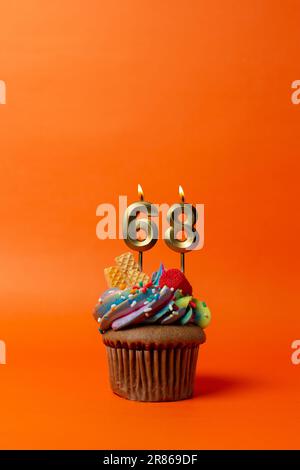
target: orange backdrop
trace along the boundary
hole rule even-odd
[[[7,343],[7,365],[0,365],[0,448],[295,448],[299,447],[299,392],[300,366],[291,365],[291,342],[300,338],[298,263],[299,217],[296,205],[299,194],[299,137],[300,107],[291,103],[291,82],[300,78],[299,49],[300,4],[297,0],[160,1],[82,0],[14,0],[0,3],[0,78],[7,84],[7,104],[0,107],[0,186],[1,200],[0,263],[0,338]],[[205,203],[205,248],[186,257],[187,272],[196,293],[210,305],[213,315],[207,343],[201,348],[195,399],[166,405],[129,402],[112,395],[109,388],[105,353],[91,310],[104,286],[103,268],[113,263],[113,258],[126,249],[123,241],[99,241],[96,237],[96,206],[102,202],[117,203],[119,194],[127,194],[130,201],[135,201],[137,182],[143,185],[146,197],[154,202],[176,202],[178,184],[183,184],[188,202]],[[167,266],[179,266],[179,257],[160,242],[145,257],[145,269],[151,273],[162,259]]]

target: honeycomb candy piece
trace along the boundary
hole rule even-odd
[[[118,266],[110,266],[112,267],[105,268],[104,271],[105,278],[108,285],[108,287],[117,287],[121,289],[124,289],[127,285],[127,280],[125,275]]]

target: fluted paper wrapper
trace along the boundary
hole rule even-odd
[[[161,349],[139,350],[119,347],[117,348],[106,346],[108,357],[110,381],[113,392],[120,396],[131,400],[155,402],[156,401],[173,401],[186,399],[192,397],[194,384],[199,345],[191,345],[184,347]]]

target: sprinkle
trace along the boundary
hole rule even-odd
[[[144,303],[144,305],[147,305],[149,302],[147,299]]]
[[[141,280],[139,283],[140,288],[141,287],[143,287],[143,282]]]
[[[152,292],[154,295],[156,291],[153,287]]]
[[[146,317],[149,317],[150,315],[147,311],[145,314]]]
[[[152,311],[152,309],[153,308],[149,307],[145,309],[144,308],[144,313],[146,313]]]
[[[142,290],[142,293],[146,293],[147,292],[147,288],[145,287],[144,287],[140,290]]]
[[[111,290],[107,292],[109,293],[107,294],[111,294],[115,291]]]
[[[173,311],[173,307],[171,303],[168,307],[170,311]]]
[[[190,300],[189,304],[192,308],[196,308],[196,306],[195,302],[191,301]]]
[[[132,299],[134,297],[133,294],[129,294],[128,297],[130,299]]]
[[[139,286],[137,285],[135,285],[131,288],[134,289],[139,289]]]
[[[150,282],[149,282],[144,286],[147,288],[151,287],[153,284],[151,280]]]
[[[121,295],[121,299],[125,300],[127,298],[125,296]]]
[[[172,287],[169,289],[173,292],[174,291],[174,287]]]
[[[134,301],[131,303],[131,307],[134,307],[135,306],[137,302],[135,301]]]
[[[101,296],[98,300],[98,301],[101,305],[102,302],[102,300]]]
[[[101,321],[101,317],[99,317],[97,321],[98,321],[99,324]]]
[[[130,294],[136,294],[136,290],[134,287],[130,292]]]
[[[117,304],[113,304],[112,306],[111,304],[111,311],[115,310],[117,306],[115,305]]]

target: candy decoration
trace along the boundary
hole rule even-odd
[[[104,271],[105,278],[108,286],[111,287],[117,287],[121,289],[123,289],[126,287],[127,283],[126,277],[119,267],[115,266],[110,266],[112,267],[105,268]]]
[[[198,325],[199,326],[204,329],[205,328],[210,324],[211,320],[211,313],[205,302],[201,301],[197,299],[193,299],[196,305],[195,314],[195,321]]]
[[[187,279],[184,274],[179,269],[175,269],[173,268],[174,269],[165,270],[162,274],[159,281],[159,286],[162,287],[165,285],[169,287],[169,288],[173,287],[175,290],[180,289],[182,290],[183,295],[192,295],[192,287]]]

